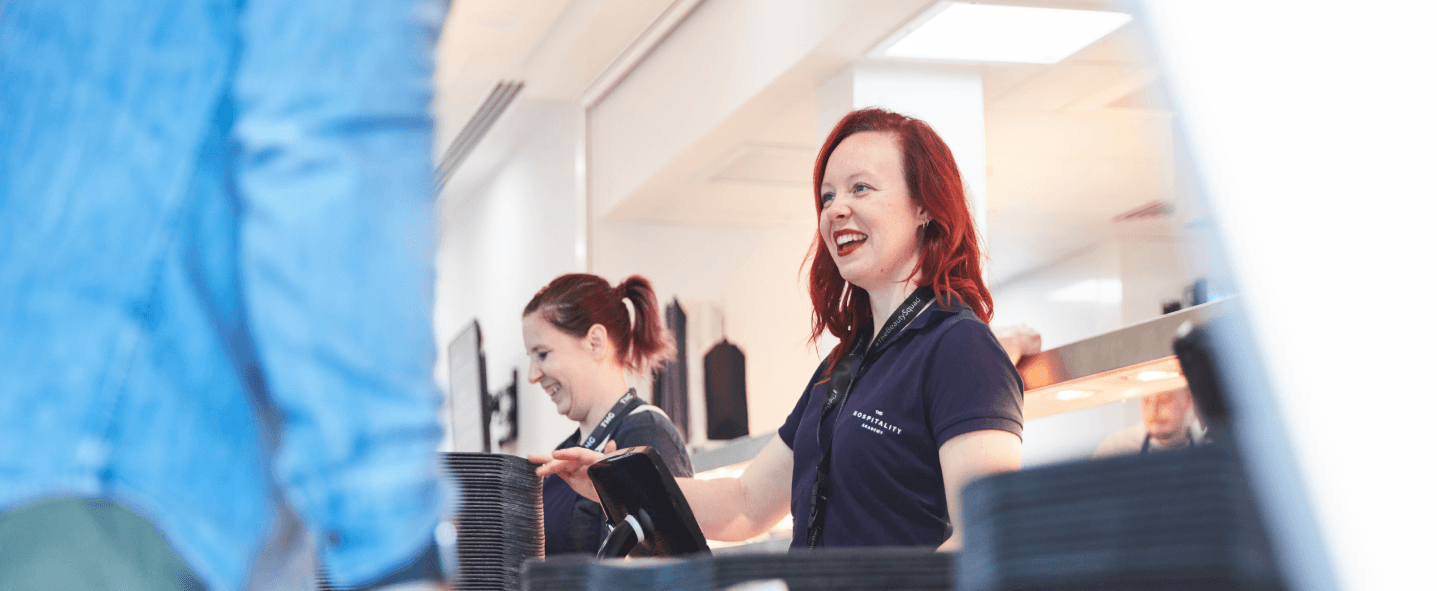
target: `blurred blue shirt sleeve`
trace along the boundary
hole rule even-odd
[[[268,392],[284,426],[273,475],[314,536],[333,581],[341,585],[371,580],[423,553],[452,493],[438,465],[440,399],[431,379],[435,351],[431,328],[435,235],[430,108],[433,48],[444,7],[434,2],[385,1],[360,3],[253,0],[244,5],[233,97],[236,118],[232,170],[240,213],[240,271],[249,321]]]

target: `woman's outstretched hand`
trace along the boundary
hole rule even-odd
[[[573,489],[582,496],[594,502],[600,502],[587,472],[589,466],[603,459],[607,453],[617,450],[616,442],[610,441],[605,448],[605,454],[578,447],[567,448],[549,453],[528,454],[528,461],[541,465],[537,470],[538,477],[542,478],[552,475],[558,475]]]

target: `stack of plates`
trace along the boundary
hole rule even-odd
[[[999,475],[972,483],[962,492],[965,542],[958,587],[966,591],[1037,589],[1276,589],[1281,587],[1237,458],[1230,451],[1209,446],[1187,450],[1073,463]]]
[[[714,587],[713,562],[704,558],[685,559],[671,558],[631,558],[605,560],[594,562],[590,570],[590,582],[589,591],[712,591]]]
[[[524,562],[521,573],[521,591],[587,591],[591,565],[595,562],[593,557],[577,554],[568,554],[546,558],[537,558]]]
[[[880,590],[945,591],[951,588],[953,579],[954,555],[950,553],[937,553],[930,547],[908,548],[842,548],[811,550],[797,550],[787,553],[726,554],[715,556],[715,587],[723,588],[745,582],[769,579],[783,579],[791,591],[846,590]]]
[[[457,590],[511,590],[520,588],[520,569],[527,559],[544,555],[542,482],[534,472],[537,466],[518,456],[499,454],[454,452],[445,454],[445,458],[461,490],[461,500],[455,520],[458,536],[457,545],[459,564],[452,586]]]

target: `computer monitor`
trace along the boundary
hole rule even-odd
[[[482,344],[482,335],[477,320],[470,320],[448,347],[451,432],[454,438],[453,451],[470,452],[491,452],[490,435],[490,404],[487,385],[487,372]]]

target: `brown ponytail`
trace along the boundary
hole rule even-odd
[[[671,334],[662,324],[660,307],[650,282],[642,276],[634,275],[624,280],[618,288],[633,306],[634,312],[630,355],[626,365],[633,371],[640,372],[646,368],[651,368],[659,361],[673,357],[677,349]]]
[[[523,316],[540,312],[545,320],[561,331],[576,338],[583,338],[594,324],[603,325],[614,343],[620,363],[628,370],[640,373],[653,367],[657,362],[673,355],[675,348],[672,337],[662,324],[657,299],[649,281],[638,275],[630,276],[618,286],[611,288],[606,280],[592,274],[568,274],[557,278],[538,292],[525,307]],[[629,299],[634,309],[632,324],[623,299]]]

